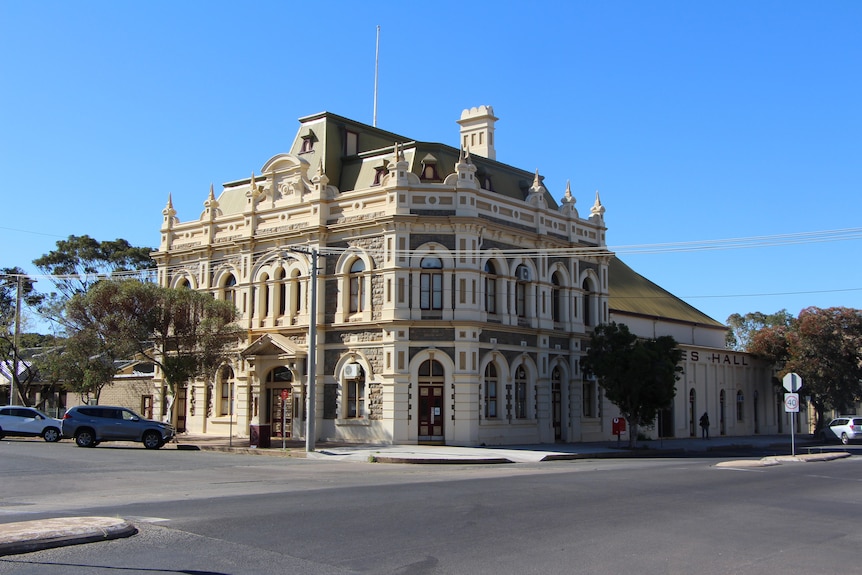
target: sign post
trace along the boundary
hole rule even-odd
[[[787,373],[783,379],[783,386],[790,393],[786,393],[784,398],[785,412],[794,414],[799,412],[799,396],[798,391],[802,386],[802,379],[797,373]],[[792,455],[795,456],[794,422],[795,416],[791,414],[791,437]]]

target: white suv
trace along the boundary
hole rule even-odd
[[[850,415],[846,416],[840,416],[832,420],[822,431],[823,439],[830,441],[838,440],[845,445],[856,439],[862,439],[862,416],[857,416]]]
[[[18,406],[5,406],[0,408],[0,439],[4,436],[41,436],[46,442],[57,442],[61,437],[61,421],[51,417],[35,408]]]

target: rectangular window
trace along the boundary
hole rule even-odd
[[[223,381],[221,384],[220,411],[221,416],[232,414],[230,413],[231,391],[231,381]]]
[[[583,385],[583,398],[582,396],[583,414],[586,417],[594,417],[594,406],[595,402],[593,392],[593,382],[585,382]]]
[[[518,317],[526,317],[526,285],[523,283],[516,283],[516,313]]]
[[[527,387],[526,382],[520,381],[515,383],[515,417],[518,419],[525,419],[527,411]]]
[[[442,310],[442,284],[443,278],[442,274],[436,273],[422,273],[420,276],[420,309],[427,310]]]
[[[347,410],[347,418],[363,418],[365,414],[364,397],[364,380],[357,380],[355,381],[348,381],[346,384],[348,390],[347,397],[348,401]]]
[[[358,152],[358,142],[359,136],[356,132],[346,131],[345,134],[345,155],[347,156],[356,155]]]
[[[485,284],[486,291],[485,296],[486,311],[490,314],[496,314],[496,280],[493,278],[487,278]]]
[[[496,379],[492,381],[486,381],[485,396],[485,418],[497,418],[497,384]]]

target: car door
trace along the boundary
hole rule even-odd
[[[44,421],[41,415],[33,410],[25,408],[14,408],[13,413],[17,421],[16,426],[18,432],[27,434],[38,435],[42,432]]]

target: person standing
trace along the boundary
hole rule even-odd
[[[708,414],[707,412],[704,412],[699,421],[700,425],[702,429],[702,438],[709,439],[709,426],[710,424]]]

